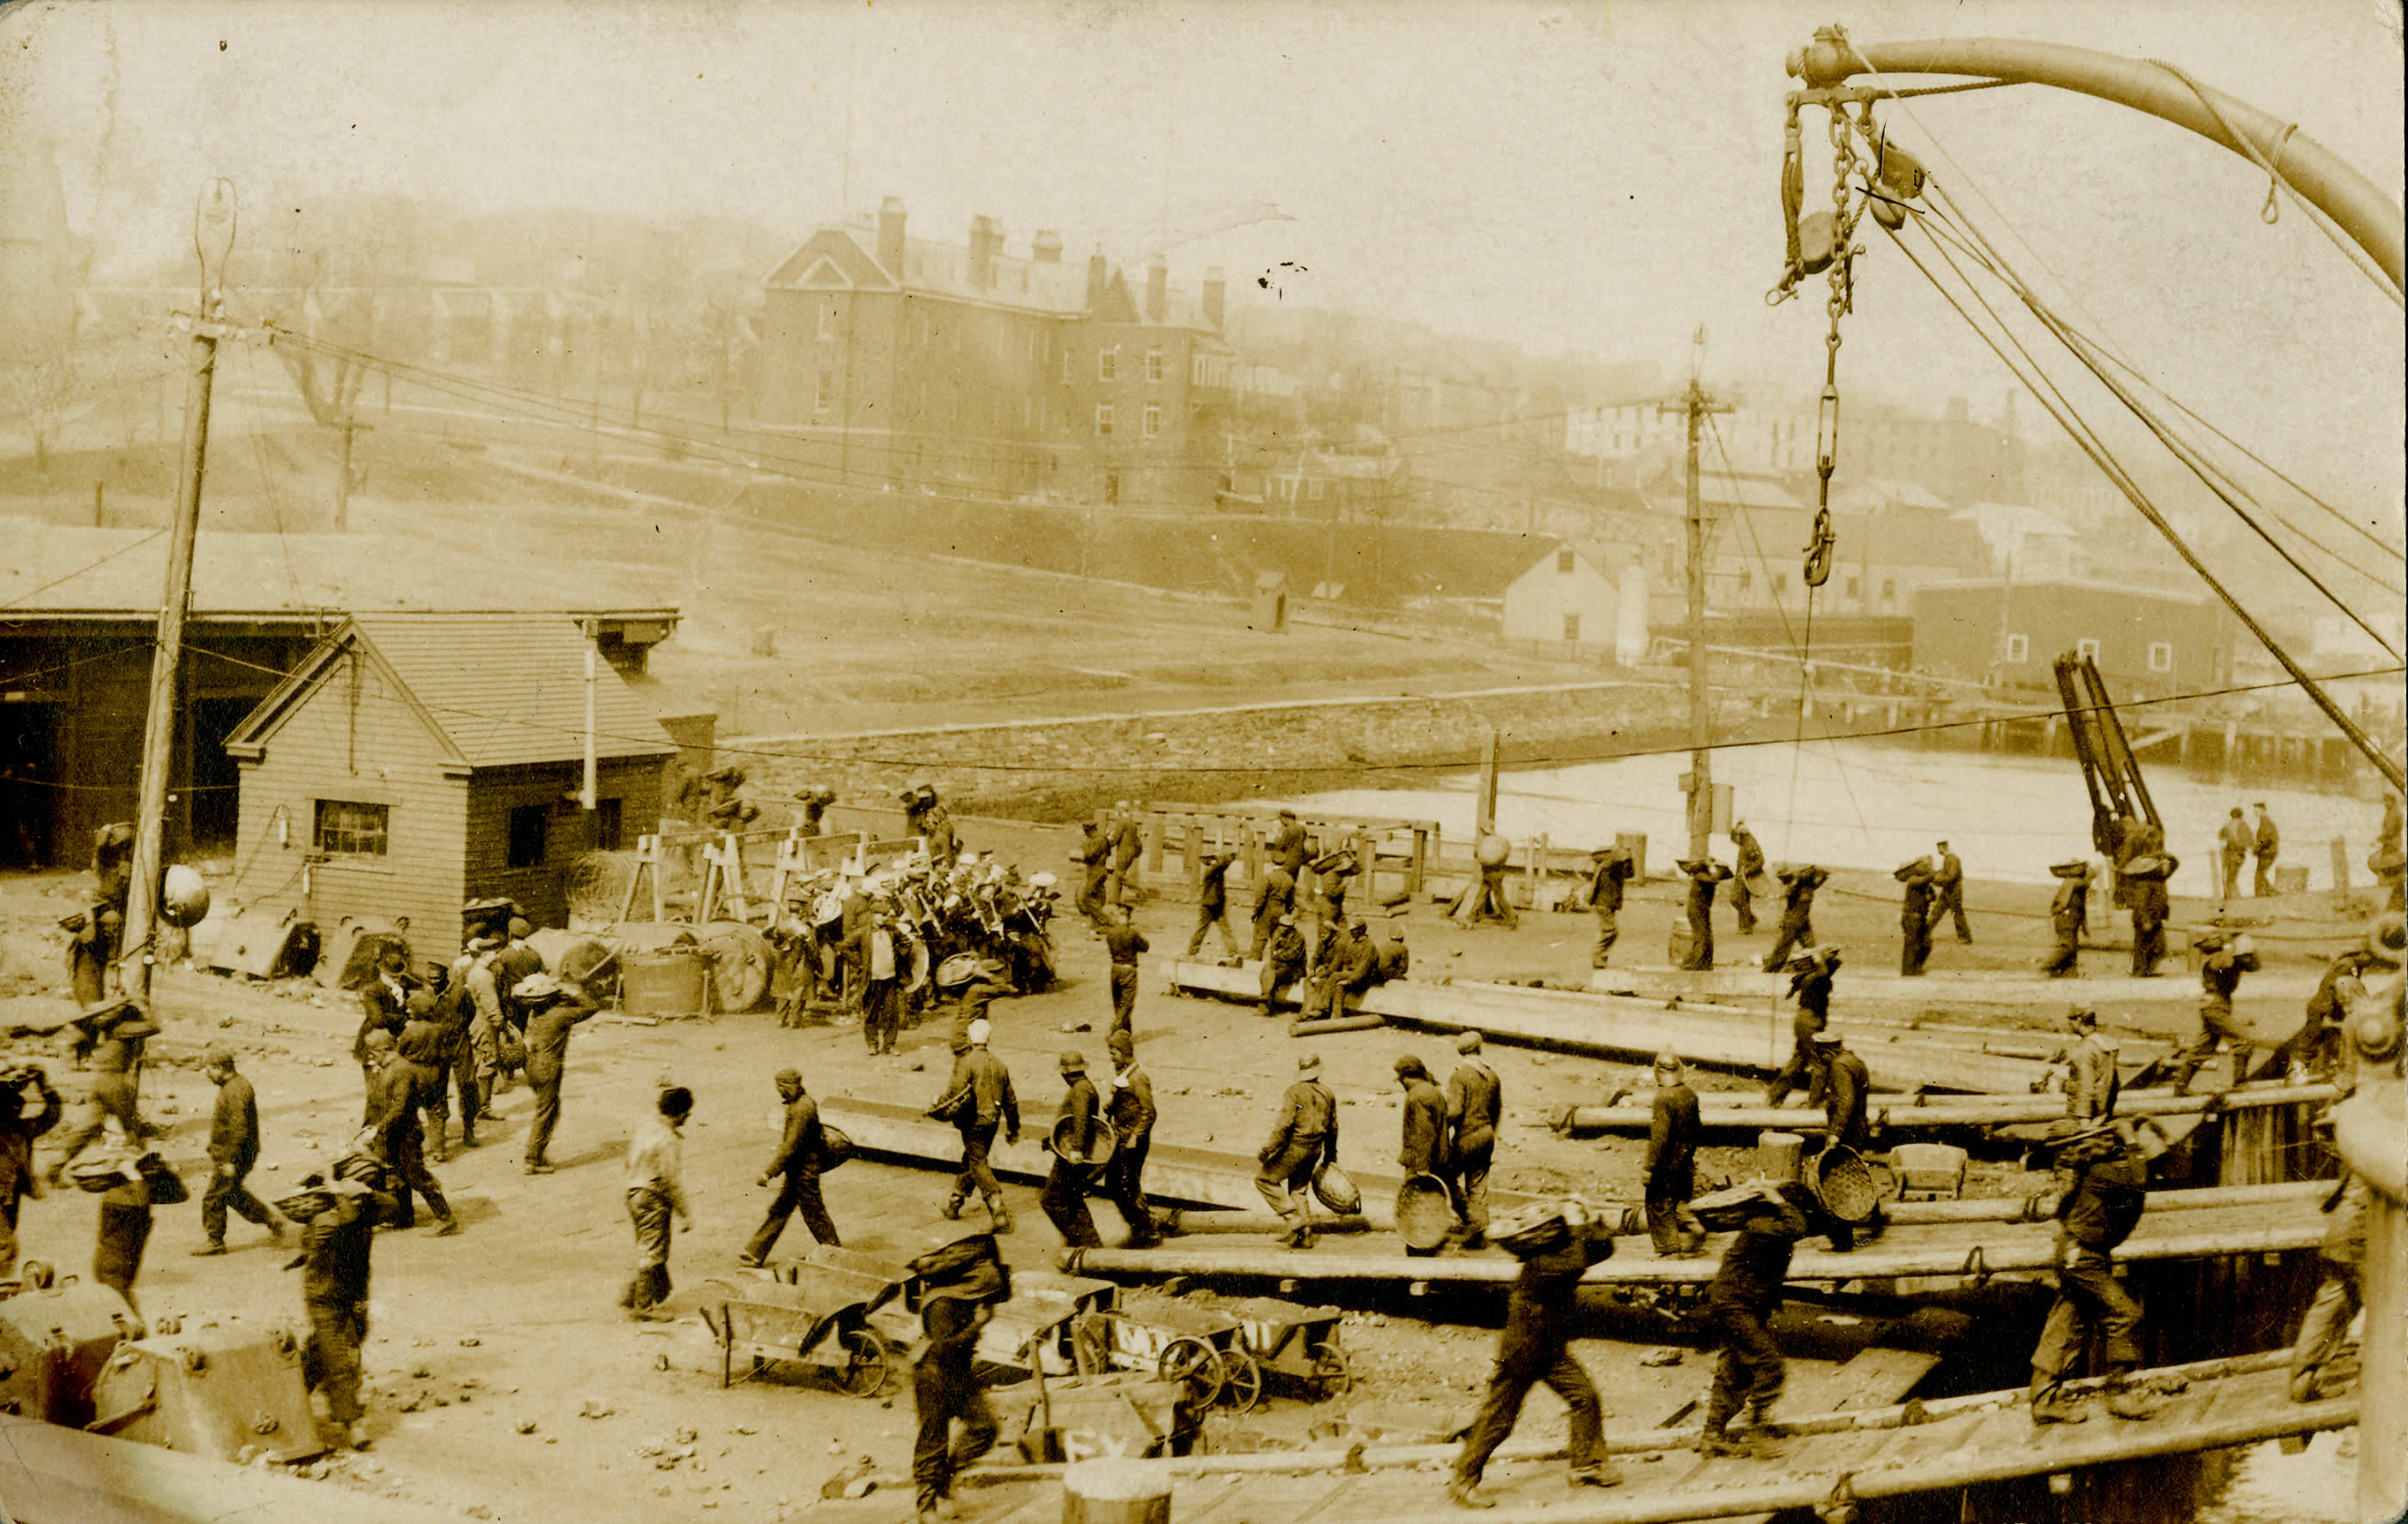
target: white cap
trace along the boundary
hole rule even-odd
[[[971,1022],[967,1028],[966,1035],[971,1045],[982,1045],[986,1043],[991,1034],[991,1023],[983,1017]]]

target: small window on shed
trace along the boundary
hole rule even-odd
[[[546,859],[549,809],[545,804],[512,807],[508,821],[508,866],[510,870],[541,867]]]
[[[2006,638],[2006,661],[2011,664],[2020,664],[2028,660],[2028,639],[2027,635],[2011,633]]]
[[[1558,551],[1556,557],[1556,571],[1560,574],[1570,574],[1575,568],[1575,552],[1569,548],[1563,548]]]
[[[1569,613],[1564,616],[1564,641],[1575,644],[1580,640],[1581,616],[1577,613]]]
[[[2077,654],[2080,658],[2096,661],[2100,654],[2100,641],[2096,639],[2084,639],[2077,641]]]
[[[618,798],[597,799],[592,825],[592,849],[597,851],[618,851],[623,849],[623,801]]]
[[[389,805],[321,799],[315,805],[314,841],[317,852],[332,855],[364,855],[382,857],[387,855],[389,841]]]
[[[2149,669],[2154,672],[2165,672],[2173,670],[2173,648],[2169,642],[2153,642],[2149,647],[2148,660]]]

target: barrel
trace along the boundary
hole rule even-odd
[[[1793,1182],[1799,1179],[1804,1140],[1801,1135],[1785,1131],[1769,1130],[1759,1134],[1757,1148],[1757,1172],[1763,1179],[1774,1182]]]
[[[621,1011],[629,1016],[695,1017],[705,1013],[710,962],[697,949],[679,946],[648,953],[629,952],[623,955],[620,997]]]
[[[1167,1469],[1124,1459],[1099,1459],[1072,1463],[1063,1473],[1064,1504],[1062,1524],[1169,1524],[1172,1483]]]

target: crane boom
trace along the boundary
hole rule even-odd
[[[2093,845],[2112,862],[2121,862],[2125,837],[2132,822],[2163,827],[2095,660],[2067,652],[2055,658],[2054,669],[2073,748],[2093,805]]]

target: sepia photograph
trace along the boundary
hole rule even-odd
[[[2408,1516],[2408,378],[2401,0],[0,0],[0,1524],[2388,1524]]]

